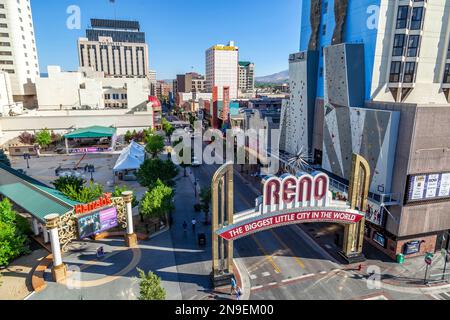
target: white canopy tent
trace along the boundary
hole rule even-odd
[[[138,170],[141,166],[145,160],[145,148],[139,144],[132,141],[128,147],[123,150],[115,165],[113,169],[114,173],[127,171],[131,171]]]

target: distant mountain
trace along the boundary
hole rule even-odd
[[[288,81],[289,79],[289,71],[287,70],[281,72],[266,76],[260,77],[256,77],[256,79],[255,79],[257,83],[283,83]]]

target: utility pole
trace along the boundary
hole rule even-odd
[[[445,259],[443,273],[442,277],[442,281],[445,281],[446,274],[448,261],[449,260],[449,256],[450,240],[450,234],[448,231],[446,236],[447,238],[446,242],[445,255]]]

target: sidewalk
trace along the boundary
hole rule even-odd
[[[304,231],[317,243],[343,266],[347,270],[367,277],[369,273],[374,272],[373,268],[376,267],[381,271],[381,280],[384,284],[395,287],[417,289],[430,288],[443,288],[450,287],[450,283],[441,281],[444,267],[444,258],[438,253],[435,254],[433,264],[429,269],[428,276],[429,284],[425,284],[425,277],[426,265],[424,261],[424,257],[417,257],[405,260],[404,264],[399,264],[367,242],[364,245],[363,252],[367,261],[361,264],[363,270],[359,271],[359,264],[351,265],[346,265],[339,252],[343,249],[335,243],[335,238],[336,234],[342,234],[341,226],[329,224],[306,224],[297,226]],[[447,269],[450,270],[450,263]],[[446,279],[450,279],[448,275]],[[435,282],[432,280],[440,280]]]

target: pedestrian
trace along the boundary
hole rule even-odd
[[[195,218],[192,220],[192,227],[194,233],[196,229],[196,226],[197,222]]]
[[[236,292],[236,296],[238,301],[241,300],[242,295],[242,291],[240,287],[237,287]]]
[[[362,270],[362,266],[363,268],[362,264],[359,264],[358,268],[358,272],[361,272]]]
[[[237,292],[236,290],[237,286],[236,279],[233,277],[231,280],[231,290],[230,295],[234,295],[232,294]]]

